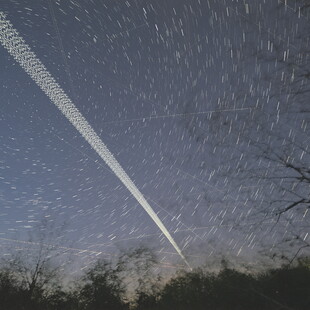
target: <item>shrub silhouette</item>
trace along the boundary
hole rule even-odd
[[[142,280],[138,277],[139,284],[135,286],[135,293],[128,296],[128,280],[125,275],[132,276],[132,262],[124,264],[124,254],[119,264],[113,264],[100,260],[75,282],[75,286],[70,290],[60,283],[49,287],[49,289],[37,287],[30,293],[30,288],[16,270],[10,269],[12,265],[7,266],[0,269],[0,309],[11,310],[32,310],[36,309],[53,310],[123,310],[127,309],[140,310],[159,310],[174,309],[187,310],[191,309],[200,310],[204,309],[217,310],[278,310],[283,309],[306,310],[310,309],[310,276],[309,259],[300,260],[295,266],[285,266],[275,269],[265,270],[259,273],[245,273],[238,270],[231,269],[226,266],[218,273],[211,273],[201,267],[191,272],[180,271],[164,285],[157,284],[154,280],[161,281],[156,276],[152,279],[150,269],[140,271],[145,275],[149,275]],[[127,258],[133,257],[133,261],[137,262],[137,257],[129,254]],[[142,289],[145,284],[146,290]]]
[[[90,310],[97,310],[102,309],[113,310],[117,310],[128,309],[127,305],[123,301],[124,290],[123,284],[118,274],[118,269],[113,269],[111,265],[104,261],[100,259],[92,269],[88,270],[83,280],[83,284],[80,290],[79,297],[81,305],[81,309]]]

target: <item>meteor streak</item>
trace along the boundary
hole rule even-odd
[[[0,11],[0,42],[8,51],[31,78],[41,89],[57,107],[105,162],[140,204],[160,229],[189,268],[192,269],[176,243],[162,222],[139,190],[109,150],[84,117],[78,110],[73,103],[53,77],[51,75],[43,64],[31,50],[24,40],[6,17],[4,13]]]

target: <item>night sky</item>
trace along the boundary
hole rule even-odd
[[[294,8],[278,1],[188,1],[178,0],[161,1],[22,0],[1,0],[0,8],[107,146],[159,216],[192,266],[220,261],[224,256],[232,261],[258,266],[265,257],[261,252],[271,249],[297,234],[308,243],[309,214],[300,209],[283,215],[275,226],[277,218],[264,211],[271,198],[278,199],[279,194],[270,178],[245,177],[239,171],[267,170],[275,177],[280,168],[270,160],[260,161],[256,156],[257,149],[247,141],[259,142],[271,149],[281,150],[309,165],[309,153],[302,156],[288,143],[283,146],[283,137],[294,137],[307,151],[309,143],[309,113],[296,113],[306,104],[299,98],[294,104],[286,99],[281,83],[281,69],[277,71],[275,57],[288,51],[292,54],[308,43],[300,39],[310,18],[296,13]],[[42,224],[59,233],[53,242],[63,254],[74,258],[79,270],[100,257],[109,259],[124,249],[145,245],[153,249],[158,256],[162,267],[185,266],[183,261],[152,220],[105,163],[5,49],[0,45],[0,76],[1,98],[0,125],[0,243],[3,254],[9,245],[15,249],[24,247],[30,233]]]

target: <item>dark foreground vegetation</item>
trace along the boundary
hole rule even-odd
[[[280,310],[284,309],[305,310],[310,310],[310,263],[309,258],[300,259],[295,265],[285,266],[275,269],[262,271],[258,273],[245,273],[224,266],[217,274],[201,268],[190,272],[184,271],[177,272],[175,276],[167,282],[161,280],[154,272],[155,263],[152,256],[142,250],[135,250],[129,255],[125,255],[114,265],[101,260],[91,267],[71,285],[62,283],[59,277],[59,270],[52,268],[42,260],[38,260],[31,266],[15,260],[2,266],[0,273],[0,309],[11,310],[85,310],[160,309],[175,309],[246,310]]]

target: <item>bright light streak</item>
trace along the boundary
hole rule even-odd
[[[20,35],[14,28],[10,21],[6,19],[6,15],[0,11],[0,42],[8,51],[32,79],[58,108],[62,113],[71,123],[98,154],[106,163],[125,186],[131,193],[157,225],[184,261],[189,268],[191,268],[185,257],[167,229],[139,190],[103,142],[90,125],[56,81],[51,75],[43,64],[31,50]]]

